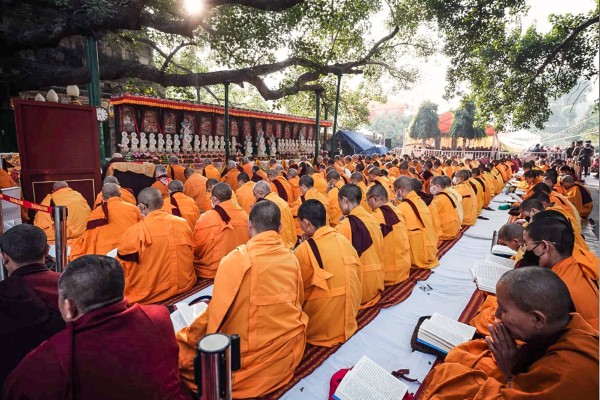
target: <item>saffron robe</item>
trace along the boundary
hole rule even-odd
[[[296,177],[288,179],[288,181],[290,184],[293,190],[295,198],[298,199],[301,195],[301,193],[299,187],[299,181],[300,177],[298,176],[296,176]]]
[[[254,173],[253,172],[252,179],[255,183],[256,182],[263,180],[267,181],[268,179],[266,172],[259,168],[259,170]]]
[[[451,240],[456,238],[460,232],[461,226],[455,199],[445,190],[435,195],[429,206],[433,221],[438,221],[438,225],[440,229],[438,233],[438,240]]]
[[[118,252],[118,259],[121,263],[125,274],[125,287],[124,294],[130,303],[141,303],[146,304],[159,302],[191,289],[196,281],[196,275],[194,270],[192,232],[187,222],[182,218],[171,215],[162,210],[153,210],[144,219],[128,229],[119,239]]]
[[[318,190],[321,194],[325,195],[327,194],[328,186],[326,181],[322,174],[318,172],[316,172],[311,175],[314,181],[314,188]]]
[[[408,234],[404,217],[398,208],[394,206],[390,201],[388,203],[374,210],[372,214],[379,223],[383,238],[383,260],[384,286],[389,286],[397,284],[406,280],[409,276],[411,264],[411,259]]]
[[[283,242],[285,247],[292,249],[296,246],[297,238],[295,227],[294,218],[291,209],[286,201],[280,198],[276,193],[270,192],[263,198],[273,202],[277,205],[280,210],[281,214],[281,229],[280,236]]]
[[[173,180],[178,180],[184,183],[186,182],[185,173],[184,175],[185,167],[181,166],[182,165],[174,164],[176,165],[171,165],[167,166],[167,176]]]
[[[411,191],[402,202],[398,206],[406,222],[406,226],[408,231],[408,235],[411,258],[411,266],[414,268],[431,269],[437,267],[439,263],[437,256],[437,240],[431,214],[428,208],[415,192]],[[413,203],[416,209],[415,211],[409,202]]]
[[[206,186],[207,178],[198,173],[194,173],[190,175],[184,185],[184,194],[185,194],[193,199],[199,209],[200,214],[208,210],[204,209],[206,196]]]
[[[352,245],[356,249],[360,259],[359,272],[359,277],[362,285],[361,308],[366,308],[376,304],[379,300],[384,287],[383,254],[383,237],[379,223],[372,214],[368,212],[363,208],[357,206],[337,226],[337,231],[351,241]],[[363,225],[365,229],[362,229],[351,222],[351,218],[358,218]]]
[[[241,172],[236,168],[232,168],[234,169],[229,170],[224,176],[220,178],[220,181],[226,183],[231,187],[233,191],[237,190],[238,186],[238,176]]]
[[[563,210],[571,215],[581,231],[581,218],[578,211],[572,203],[563,195],[559,193],[554,190],[552,190],[549,195],[550,200],[555,206],[559,207]]]
[[[138,208],[118,197],[112,197],[91,212],[87,225],[87,228],[83,235],[73,243],[68,260],[72,261],[81,256],[91,254],[96,254],[105,255],[118,246],[120,236],[129,228],[142,220],[142,216]]]
[[[68,214],[67,219],[67,230],[66,235],[67,239],[75,239],[81,236],[85,232],[87,223],[91,210],[85,198],[79,193],[69,187],[65,187],[47,195],[40,204],[48,206],[66,206]],[[50,213],[38,211],[34,220],[34,224],[45,231],[49,243],[54,243],[55,238],[54,231],[54,222],[51,217]]]
[[[510,399],[538,399],[542,400],[563,399],[593,399],[598,397],[598,331],[591,327],[578,314],[572,313],[570,321],[555,340],[547,344],[545,352],[536,358],[530,358],[530,364],[512,377],[512,385],[507,385],[506,379],[496,365],[484,340],[468,342],[457,347],[449,353],[444,364],[437,366],[427,377],[424,390],[420,398],[424,400],[445,399],[479,399],[483,400]],[[477,348],[474,355],[468,352],[468,346]]]
[[[120,187],[119,189],[120,193],[120,198],[126,202],[135,206],[137,205],[137,201],[135,197],[132,192],[128,189]],[[101,191],[100,193],[98,193],[94,202],[94,208],[96,208],[101,205],[103,199]]]
[[[161,194],[163,199],[166,199],[169,195],[168,184],[173,180],[164,175],[155,179],[158,179],[150,186],[158,190]]]
[[[14,187],[20,186],[16,184],[16,183],[8,173],[8,172],[1,168],[0,169],[0,189]]]
[[[477,199],[475,194],[472,188],[467,181],[453,187],[462,197],[463,218],[462,225],[465,226],[471,226],[475,224],[477,220],[478,210]]]
[[[182,377],[187,386],[195,391],[193,364],[198,341],[207,334],[218,332],[230,335],[240,334],[241,369],[232,373],[233,398],[247,398],[258,397],[273,391],[289,382],[304,353],[308,318],[302,310],[303,294],[302,279],[297,259],[290,250],[283,246],[279,236],[275,231],[267,231],[252,237],[246,245],[241,245],[222,259],[216,274],[212,298],[207,310],[189,326],[177,332],[176,337],[179,347],[179,366]]]
[[[567,190],[566,195],[567,199],[574,205],[578,212],[581,218],[587,219],[593,208],[593,203],[591,195],[589,190],[580,184],[576,183],[571,188]]]
[[[168,310],[162,306],[151,306],[129,305],[125,300],[88,312],[76,320],[67,324],[67,328],[56,334],[26,357],[6,380],[4,399],[115,399],[119,398],[138,399],[166,399],[179,400],[187,398],[182,392],[177,362],[178,351]],[[30,380],[35,377],[35,384]]]
[[[162,209],[168,213],[185,219],[188,223],[191,229],[193,229],[200,215],[200,212],[194,200],[190,197],[181,192],[175,192],[165,199]]]
[[[555,202],[554,205],[545,208],[546,211],[553,210],[558,212],[562,214],[570,223],[572,227],[574,235],[574,240],[576,245],[586,250],[590,250],[583,236],[582,235],[581,228],[580,224],[576,221],[570,213],[566,212],[564,208],[559,207]]]
[[[203,168],[201,174],[204,176],[208,179],[212,178],[218,180],[216,181],[220,181],[221,177],[221,173],[214,165],[210,164]]]
[[[492,192],[491,192],[487,182],[485,180],[483,176],[481,176],[476,178],[472,178],[473,181],[478,183],[482,190],[483,200],[483,207],[488,207],[490,203],[492,196]]]
[[[302,203],[307,200],[314,199],[319,201],[325,207],[326,213],[326,225],[328,225],[329,218],[328,213],[328,199],[313,187],[307,191],[304,195],[302,195],[292,204],[291,209],[294,220],[295,228],[297,236],[302,236],[303,232],[299,224],[298,214],[298,210]]]
[[[480,183],[472,178],[470,178],[467,182],[472,188],[475,194],[476,201],[477,207],[477,216],[479,216],[484,206],[485,199],[484,194],[483,188]]]
[[[245,210],[249,216],[252,207],[255,203],[255,198],[253,192],[254,187],[256,183],[251,181],[248,181],[238,188],[235,192],[237,199],[237,201],[241,208]]]
[[[360,305],[362,293],[360,280],[358,275],[359,263],[359,257],[349,240],[331,227],[324,226],[316,230],[313,236],[299,245],[294,251],[299,263],[304,287],[304,301],[302,308],[309,318],[307,330],[307,343],[318,346],[330,347],[348,340],[358,329],[356,318]]]
[[[361,181],[357,185],[361,190],[362,192],[361,201],[360,205],[368,212],[372,212],[366,201],[366,199],[367,187],[365,183]],[[395,195],[393,198],[395,199]]]
[[[339,224],[343,214],[340,207],[338,197],[339,191],[343,185],[342,181],[338,181],[327,193],[328,206],[327,210],[328,214],[328,221],[330,226],[335,227]]]
[[[281,176],[277,176],[274,181],[270,183],[271,192],[277,193],[279,197],[283,199],[290,205],[295,202],[295,197],[293,189],[290,183],[285,178]]]
[[[445,191],[453,197],[459,217],[459,221],[462,227],[462,225],[464,216],[464,212],[462,204],[462,196],[452,187],[448,187],[443,190]]]
[[[244,244],[249,240],[248,223],[248,214],[238,205],[231,200],[220,202],[217,208],[210,210],[203,214],[197,222],[195,226],[193,234],[194,256],[194,265],[197,276],[203,278],[214,278],[221,259],[238,246]]]
[[[242,165],[242,167],[243,171],[247,174],[249,178],[251,178],[253,174],[252,169],[253,166],[251,162],[248,162]]]

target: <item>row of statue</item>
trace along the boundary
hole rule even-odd
[[[216,137],[208,135],[198,135],[184,134],[182,141],[178,135],[158,134],[141,132],[138,136],[136,132],[128,133],[123,130],[121,141],[119,145],[121,153],[169,153],[190,152],[206,154],[225,154],[226,143],[224,136]],[[243,146],[245,156],[250,157],[254,155],[260,158],[269,156],[273,157],[279,154],[293,154],[298,155],[315,153],[315,140],[305,140],[302,134],[299,139],[277,139],[272,136],[265,140],[264,133],[259,129],[255,142],[249,133],[245,136]],[[241,153],[241,146],[238,150],[237,138],[232,136],[230,146],[232,154]]]

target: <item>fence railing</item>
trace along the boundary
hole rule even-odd
[[[448,150],[426,149],[413,149],[409,151],[403,148],[402,153],[406,155],[411,153],[418,157],[430,156],[450,158],[456,157],[463,158],[468,158],[474,160],[485,158],[490,159],[496,159],[516,154],[504,151],[480,150]],[[526,152],[524,156],[527,160],[536,159],[539,157],[554,159],[564,159],[565,155],[559,152]]]

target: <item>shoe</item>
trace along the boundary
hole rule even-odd
[[[490,219],[482,216],[478,216],[480,217],[477,217],[477,219],[484,220],[488,220]]]
[[[589,223],[593,226],[596,225],[595,221],[591,218],[588,219]]]
[[[495,211],[495,210],[489,207],[484,207],[483,209],[490,211]]]

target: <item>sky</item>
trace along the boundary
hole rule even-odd
[[[442,55],[438,55],[431,58],[426,62],[416,63],[421,72],[421,80],[409,90],[396,93],[388,93],[389,100],[401,101],[410,105],[416,109],[423,100],[430,100],[438,104],[440,113],[457,107],[460,99],[454,99],[447,101],[443,99],[445,84],[446,86],[445,72],[449,64],[449,59]],[[545,33],[552,29],[547,17],[551,14],[580,13],[588,12],[596,6],[594,0],[528,0],[530,8],[528,15],[522,21],[524,28],[535,23],[538,30]],[[598,97],[598,80],[596,80],[595,87],[590,96]]]

